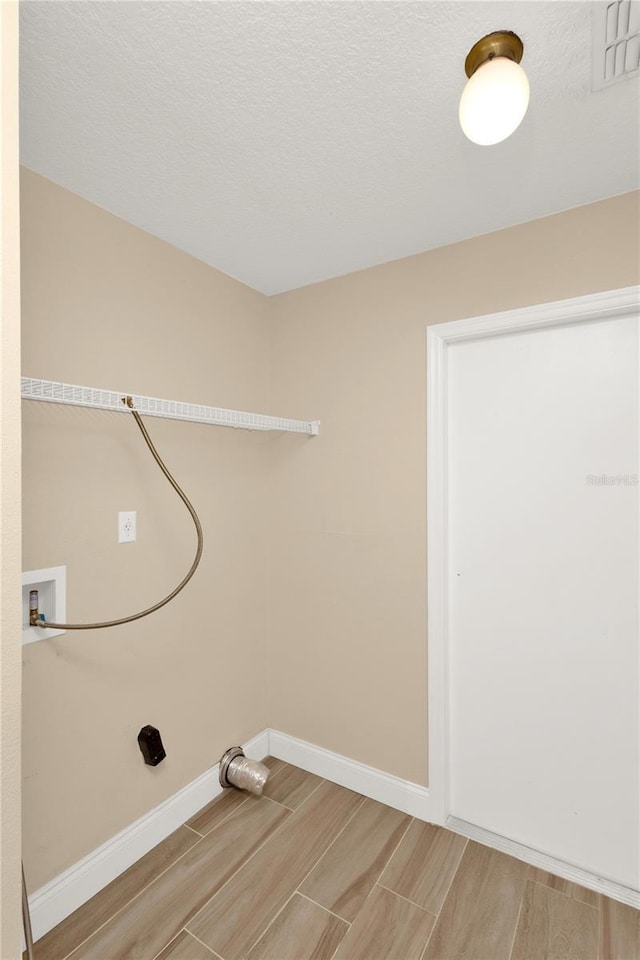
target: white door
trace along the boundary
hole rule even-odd
[[[453,826],[471,825],[632,890],[640,890],[639,691],[639,463],[639,323],[637,306],[571,322],[519,324],[537,311],[518,311],[492,327],[494,335],[455,339],[455,324],[447,324],[439,347],[447,353],[440,373],[442,494],[446,507],[438,537],[442,636],[445,690],[435,730],[444,730],[442,757],[436,744],[432,776],[444,778],[443,812]],[[462,321],[462,330],[473,331],[473,321]]]

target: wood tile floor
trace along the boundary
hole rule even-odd
[[[640,912],[444,830],[421,822],[280,761],[267,758],[272,771],[262,799],[233,791],[225,792],[36,944],[35,960],[242,960],[509,960],[640,960]]]

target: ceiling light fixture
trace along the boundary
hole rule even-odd
[[[492,145],[503,141],[515,131],[524,117],[529,103],[529,83],[526,73],[519,64],[523,54],[523,43],[515,33],[508,31],[498,31],[484,37],[471,48],[465,61],[465,72],[469,79],[462,93],[459,106],[459,119],[463,132],[474,143],[482,145]]]

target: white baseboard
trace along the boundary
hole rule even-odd
[[[218,763],[199,777],[31,895],[29,901],[34,940],[38,939],[68,916],[201,809],[222,791],[218,778]],[[245,754],[252,759],[260,759],[269,753],[269,731],[264,730],[243,746]]]
[[[449,816],[445,822],[446,828],[489,847],[496,849],[524,862],[612,898],[640,910],[640,893],[630,888],[558,859],[455,817]]]
[[[39,939],[169,835],[221,792],[216,765],[37,891],[29,899],[34,939]],[[243,749],[248,757],[259,759],[269,754],[424,821],[430,821],[429,788],[402,779],[307,742],[274,730],[265,730],[244,745]],[[455,832],[634,907],[640,908],[640,893],[595,875],[456,818],[449,817],[445,825]]]
[[[31,895],[29,899],[34,940],[40,938],[173,832],[221,792],[217,763],[199,777]],[[243,745],[244,753],[255,760],[270,754],[420,819],[428,819],[428,790],[337,754],[281,733],[267,729]]]
[[[278,758],[396,809],[422,820],[429,821],[429,793],[428,788],[394,776],[341,755],[274,730],[269,730],[270,753]]]

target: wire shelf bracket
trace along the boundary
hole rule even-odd
[[[319,432],[319,421],[307,421],[275,417],[221,408],[142,396],[125,391],[113,391],[24,377],[20,380],[22,399],[57,403],[125,413],[130,413],[129,408],[122,402],[124,397],[131,396],[136,410],[142,415],[250,430],[290,432],[316,436]]]

